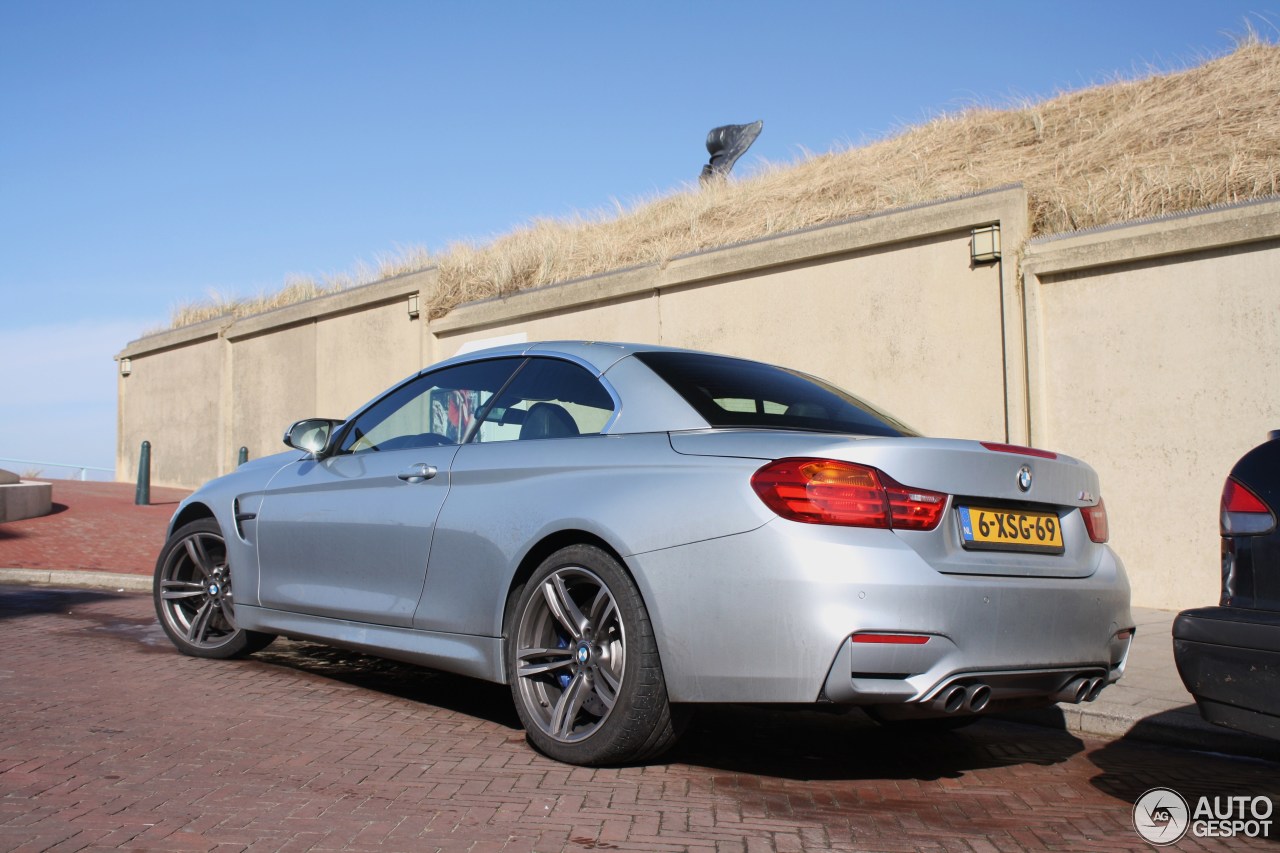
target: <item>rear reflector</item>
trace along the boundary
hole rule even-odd
[[[1223,536],[1266,534],[1274,530],[1276,519],[1269,507],[1259,497],[1238,481],[1229,477],[1226,481],[1221,501],[1220,527]]]
[[[940,522],[947,502],[945,494],[903,486],[875,468],[837,460],[800,458],[785,458],[765,465],[752,476],[751,485],[762,501],[781,517],[799,522],[890,529],[931,530]]]
[[[1057,453],[1030,447],[1008,444],[989,442],[980,442],[982,446],[991,451],[1018,454],[1049,459],[1056,459],[1058,455]]]
[[[1099,544],[1107,542],[1109,538],[1109,526],[1104,501],[1100,498],[1097,504],[1093,506],[1080,507],[1080,511],[1088,534],[1092,541]]]
[[[862,633],[852,635],[851,640],[856,643],[919,645],[927,643],[931,639],[927,635],[893,634]]]

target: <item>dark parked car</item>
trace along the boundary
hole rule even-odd
[[[1220,606],[1186,610],[1174,620],[1173,634],[1175,658],[1182,680],[1196,701],[1203,718],[1213,723],[1280,739],[1280,531],[1277,527],[1276,509],[1280,507],[1280,430],[1270,432],[1269,440],[1240,458],[1226,481],[1221,503],[1222,579]]]

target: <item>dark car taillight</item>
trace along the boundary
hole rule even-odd
[[[1109,525],[1104,501],[1100,498],[1097,504],[1080,508],[1081,513],[1086,529],[1091,541],[1101,544],[1107,542],[1109,538]]]
[[[787,458],[764,465],[752,476],[751,485],[763,502],[781,517],[800,522],[904,530],[932,530],[940,522],[947,503],[947,494],[903,486],[875,468],[836,460],[800,458]]]
[[[1272,511],[1261,499],[1245,486],[1234,479],[1229,477],[1226,481],[1221,500],[1220,527],[1222,536],[1256,535],[1269,533],[1275,529],[1276,519]]]

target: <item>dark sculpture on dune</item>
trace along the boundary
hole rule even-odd
[[[726,178],[737,160],[744,154],[760,134],[763,126],[763,121],[759,120],[750,124],[720,126],[711,130],[707,137],[706,146],[711,157],[709,163],[703,167],[699,180],[704,184],[712,180]]]

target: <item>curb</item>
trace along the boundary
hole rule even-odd
[[[152,588],[152,577],[148,575],[138,575],[101,571],[0,568],[0,583],[12,583],[81,588],[109,589],[121,592],[149,592]]]

